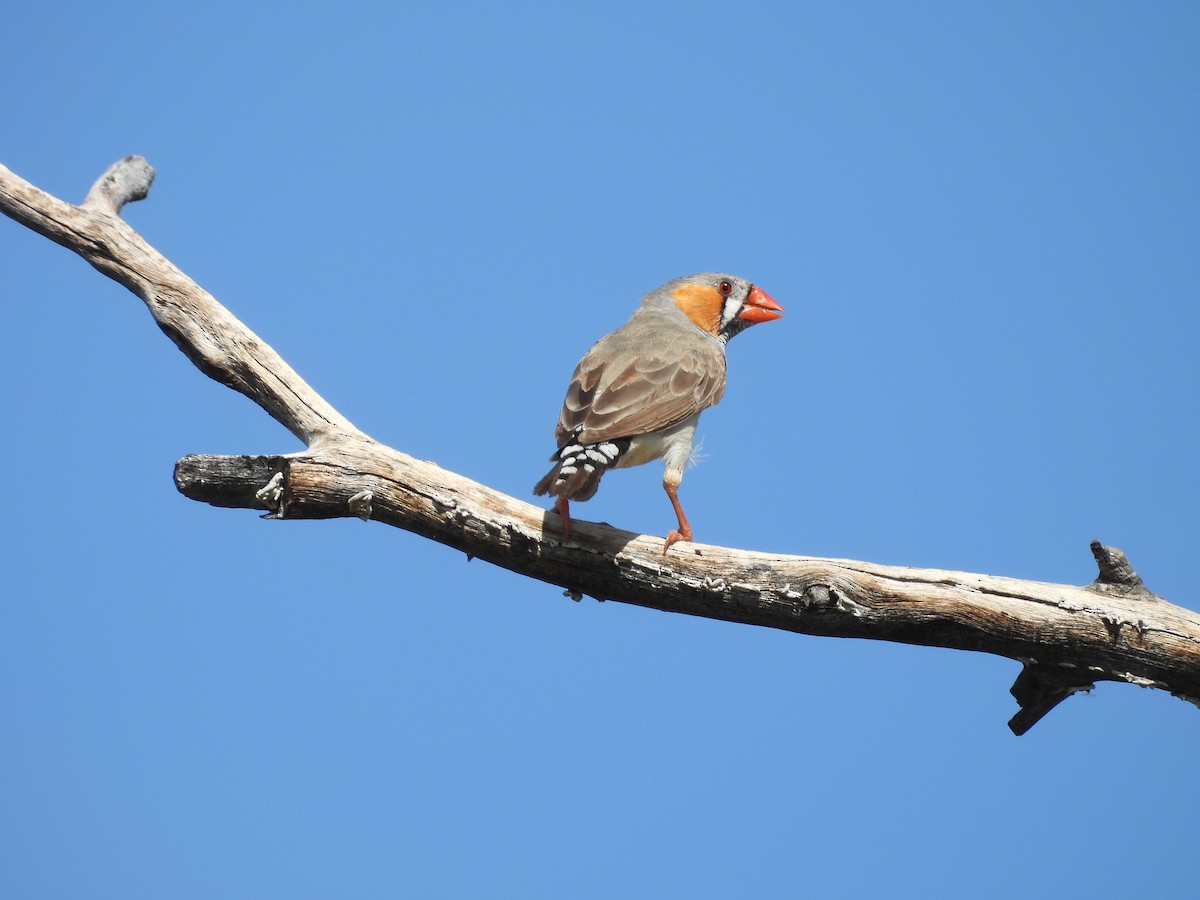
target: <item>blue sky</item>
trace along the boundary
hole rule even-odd
[[[399,448],[523,498],[544,470],[566,377],[589,343],[624,320],[642,292],[689,271],[726,270],[760,283],[789,314],[732,342],[728,393],[701,421],[702,457],[680,489],[699,541],[1081,584],[1094,578],[1088,540],[1122,546],[1152,590],[1196,609],[1200,191],[1200,9],[1189,3],[529,4],[235,4],[198,7],[67,3],[10,9],[0,71],[5,113],[0,162],[55,195],[77,201],[112,160],[139,152],[159,170],[150,199],[126,208],[127,221],[261,335],[358,427]],[[1167,896],[1193,881],[1200,715],[1169,695],[1111,684],[1069,701],[1019,740],[1007,731],[1016,663],[985,656],[877,643],[811,638],[583,601],[379,524],[277,522],[185,501],[171,486],[172,464],[185,453],[288,452],[297,443],[251,403],[199,375],[155,327],[139,301],[60,248],[6,220],[0,223],[8,522],[0,619],[0,894],[10,897],[769,896]],[[656,465],[614,474],[576,515],[658,535],[672,523]]]

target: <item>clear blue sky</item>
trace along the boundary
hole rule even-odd
[[[1154,591],[1196,609],[1200,185],[1200,8],[1192,3],[632,4],[20,4],[5,15],[0,162],[54,194],[77,201],[112,160],[139,152],[159,170],[150,198],[125,210],[132,225],[272,344],[348,418],[380,440],[521,497],[544,471],[566,377],[589,343],[624,320],[641,292],[691,271],[726,270],[755,280],[787,308],[788,317],[733,341],[726,399],[700,421],[704,457],[680,489],[700,541],[1082,584],[1094,578],[1089,539],[1121,546]],[[1017,663],[974,654],[798,636],[585,601],[375,523],[276,523],[183,500],[170,479],[183,454],[294,451],[296,442],[249,402],[201,376],[155,327],[138,300],[47,240],[0,219],[6,538],[0,624],[0,895],[13,898],[314,897],[1178,896],[1195,889],[1200,713],[1166,694],[1110,684],[1067,702],[1021,739],[1008,733]],[[656,466],[615,474],[577,515],[659,535],[672,523]]]

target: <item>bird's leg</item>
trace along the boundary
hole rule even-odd
[[[692,541],[692,530],[683,511],[677,496],[678,482],[674,482],[664,479],[663,486],[677,516],[678,528],[670,530],[665,541],[663,551],[664,556],[673,544],[681,540]]]
[[[569,503],[568,499],[560,496],[556,500],[552,509],[560,515],[562,521],[563,541],[568,541],[570,536],[570,526]]]

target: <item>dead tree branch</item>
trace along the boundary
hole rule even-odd
[[[563,544],[556,519],[537,507],[378,443],[352,426],[258,337],[119,218],[123,204],[146,197],[154,172],[142,158],[130,156],[109,168],[78,207],[49,196],[0,166],[0,208],[6,215],[71,250],[141,298],[162,330],[203,373],[249,397],[307,445],[302,453],[268,456],[188,456],[176,463],[175,485],[185,496],[218,506],[261,510],[275,519],[358,517],[400,527],[513,571],[557,585],[576,600],[585,595],[658,609],[815,635],[866,638],[991,653],[1021,661],[1024,668],[1011,689],[1021,708],[1008,724],[1021,735],[1068,695],[1107,680],[1160,688],[1200,706],[1200,616],[1150,593],[1119,550],[1092,543],[1100,575],[1094,583],[1080,587],[949,571],[887,566],[855,561],[769,554],[690,543],[676,546],[664,557],[661,540],[580,521]]]

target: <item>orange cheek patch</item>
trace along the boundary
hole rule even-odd
[[[715,335],[719,329],[723,298],[717,289],[712,286],[686,284],[673,289],[672,298],[678,308],[682,310],[692,322],[702,329]]]

